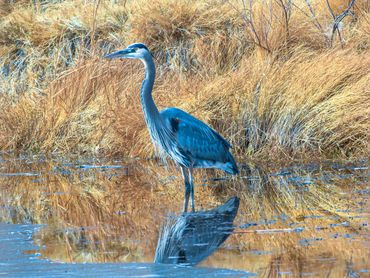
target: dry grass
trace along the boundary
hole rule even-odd
[[[144,122],[138,96],[144,69],[137,61],[103,61],[101,55],[136,41],[145,42],[153,51],[158,69],[154,95],[159,107],[176,106],[189,112],[213,126],[232,143],[239,162],[247,158],[277,160],[306,157],[354,157],[369,155],[370,114],[369,99],[370,77],[370,17],[368,0],[357,0],[353,10],[355,16],[347,16],[340,27],[342,42],[337,34],[331,41],[332,19],[325,1],[310,1],[315,12],[315,18],[303,1],[292,7],[287,18],[280,3],[288,1],[256,1],[252,8],[243,6],[243,1],[177,1],[173,0],[141,1],[11,1],[0,1],[0,149],[21,152],[68,154],[72,153],[139,156],[146,157],[154,154]],[[181,209],[183,187],[180,179],[171,180],[167,168],[133,166],[139,172],[133,176],[110,179],[102,175],[82,179],[78,176],[50,176],[42,187],[23,177],[1,184],[1,202],[17,209],[17,214],[2,217],[6,220],[49,224],[52,228],[39,234],[43,242],[56,242],[57,246],[49,245],[44,252],[48,257],[70,261],[149,261],[154,251],[155,239],[164,211]],[[236,182],[226,188],[221,186],[197,188],[196,198],[206,208],[219,204],[228,196],[238,194],[242,200],[241,211],[246,212],[237,221],[241,224],[284,213],[295,221],[304,222],[301,217],[316,212],[324,216],[338,216],[341,221],[349,216],[335,210],[351,207],[355,201],[341,195],[341,188],[326,183],[313,185],[308,192],[292,192],[284,178],[268,177],[261,170],[253,169],[247,175],[261,177],[262,182]],[[231,264],[219,253],[226,267],[244,268],[250,270],[266,270],[266,275],[293,261],[295,274],[301,271],[309,259],[325,252],[343,262],[366,256],[362,248],[344,239],[320,242],[304,251],[296,246],[301,235],[292,234],[268,237],[256,234],[240,234],[229,239],[242,251],[274,249],[280,251],[262,261],[245,253],[241,254],[243,260]],[[303,237],[315,237],[314,226],[329,224],[326,218],[306,224],[313,228],[304,231]],[[349,1],[332,1],[331,5],[335,14],[341,13]],[[145,247],[139,247],[133,240],[149,240]],[[55,165],[49,165],[39,171],[52,172]],[[325,232],[344,232],[340,227]],[[16,172],[19,166],[15,164],[8,172]],[[334,270],[342,276],[343,269]],[[81,231],[80,226],[92,228]],[[56,236],[54,228],[61,230]]]
[[[144,41],[153,50],[159,69],[155,90],[155,97],[160,107],[177,105],[212,125],[234,144],[237,154],[257,157],[274,156],[294,157],[315,155],[336,156],[366,155],[369,150],[370,111],[367,103],[369,99],[369,8],[366,1],[357,1],[353,10],[356,16],[346,16],[341,27],[342,42],[335,36],[330,47],[330,26],[332,19],[325,3],[312,3],[316,18],[311,17],[309,8],[302,3],[291,8],[287,17],[279,1],[272,5],[258,3],[244,9],[242,2],[173,1],[154,1],[151,5],[141,1],[119,2],[115,4],[104,0],[93,4],[83,1],[69,1],[31,4],[25,0],[14,3],[1,2],[0,62],[3,73],[0,77],[1,90],[0,145],[2,149],[37,152],[126,154],[146,156],[153,154],[141,113],[138,94],[144,70],[135,62],[109,62],[100,60],[101,54],[135,41]],[[334,1],[331,6],[336,15],[345,8],[346,1]]]

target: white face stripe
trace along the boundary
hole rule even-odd
[[[150,54],[146,49],[142,48],[136,48],[135,51],[130,53],[124,54],[122,58],[140,59],[143,59],[149,55],[150,57]]]
[[[135,53],[136,53],[142,57],[143,57],[149,52],[144,48],[141,48],[137,49]]]
[[[124,58],[142,59],[146,58],[149,54],[150,57],[150,53],[144,48],[136,48],[134,52],[124,55]]]

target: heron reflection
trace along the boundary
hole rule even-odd
[[[160,233],[155,255],[154,263],[178,264],[195,265],[210,256],[230,235],[234,231],[233,222],[239,207],[239,197],[232,197],[226,203],[211,210],[205,211],[201,211],[190,213],[184,213],[178,217],[169,217],[163,227]]]

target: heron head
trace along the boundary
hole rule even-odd
[[[151,56],[151,55],[148,49],[144,44],[140,43],[135,43],[130,45],[126,48],[125,49],[114,52],[105,56],[104,57],[104,58],[111,59],[123,58],[140,59],[144,59],[147,55]]]

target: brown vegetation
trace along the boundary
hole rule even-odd
[[[331,34],[332,15],[325,1],[292,4],[288,1],[255,2],[249,1],[168,1],[155,1],[149,5],[147,1],[98,1],[95,5],[85,1],[62,1],[31,4],[27,1],[0,2],[0,48],[2,72],[0,79],[0,145],[2,149],[33,152],[96,153],[150,156],[152,150],[141,113],[138,94],[144,71],[138,62],[108,62],[100,58],[102,54],[136,41],[145,42],[154,53],[159,70],[154,95],[160,107],[176,106],[188,111],[214,127],[233,143],[238,154],[262,157],[268,155],[293,157],[316,154],[334,156],[366,155],[369,150],[370,107],[369,102],[370,63],[369,46],[370,13],[368,1],[356,1],[349,14],[340,23],[340,36]],[[338,15],[348,7],[348,1],[329,1],[334,15]]]
[[[370,71],[370,14],[368,1],[357,0],[346,17],[333,30],[334,16],[339,15],[349,6],[347,0],[324,1],[277,1],[185,1],[167,0],[145,1],[0,1],[0,149],[18,152],[70,154],[102,154],[106,156],[152,156],[153,150],[143,118],[138,94],[143,76],[143,66],[137,61],[106,61],[101,58],[104,54],[137,41],[145,42],[155,55],[158,72],[154,95],[159,107],[175,106],[185,110],[211,125],[232,143],[239,162],[246,158],[274,160],[307,157],[352,157],[369,155],[370,115],[369,97]],[[50,258],[71,261],[150,261],[154,251],[158,229],[168,210],[180,211],[183,197],[181,178],[168,177],[168,169],[129,162],[136,175],[109,178],[102,173],[84,175],[79,172],[68,175],[46,175],[61,165],[54,163],[35,166],[45,180],[34,183],[27,177],[15,177],[0,183],[1,221],[45,223],[49,226],[37,235],[47,246],[43,254]],[[293,269],[293,274],[301,272],[311,259],[323,254],[343,262],[356,258],[357,266],[366,266],[367,251],[359,246],[362,241],[352,242],[343,238],[317,243],[304,249],[296,246],[301,237],[312,238],[316,236],[315,226],[328,226],[334,216],[339,224],[353,215],[336,211],[356,207],[357,197],[351,195],[356,188],[363,189],[352,178],[336,185],[324,181],[313,184],[307,191],[299,191],[284,179],[252,167],[248,173],[242,172],[252,180],[233,180],[225,186],[215,185],[196,188],[196,206],[213,207],[226,200],[226,196],[237,195],[242,199],[237,224],[268,219],[284,212],[291,220],[308,226],[301,235],[293,233],[270,236],[240,231],[229,239],[228,244],[237,246],[232,252],[240,252],[240,260],[229,263],[220,251],[205,264],[246,269],[273,276],[284,264]],[[360,220],[354,219],[349,228],[337,227],[325,229],[322,233],[328,238],[334,233],[353,232],[361,237]],[[249,252],[255,250],[273,250],[271,254],[258,261]],[[2,169],[8,173],[27,166],[15,164]],[[333,265],[333,276],[343,276],[343,269]],[[305,217],[315,213],[324,217],[310,221]],[[280,222],[260,228],[283,228]],[[197,184],[203,174],[200,170],[197,174]],[[150,239],[146,246],[136,243]]]

